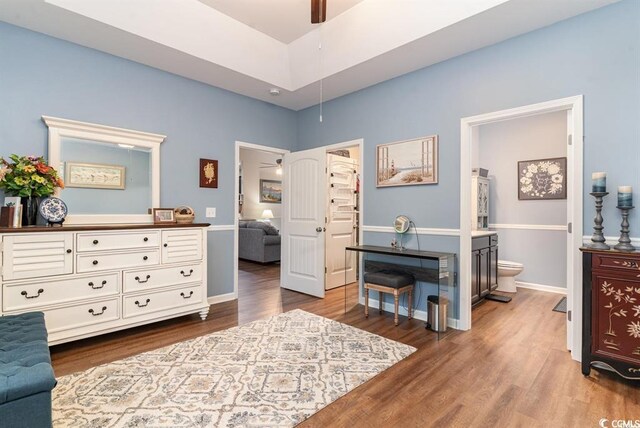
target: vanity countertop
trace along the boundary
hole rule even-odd
[[[485,236],[496,235],[497,233],[497,231],[487,230],[476,230],[471,232],[472,235],[472,239],[474,237],[480,237]]]

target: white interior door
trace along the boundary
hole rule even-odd
[[[331,154],[327,154],[327,180],[328,196],[327,201],[326,252],[326,289],[335,288],[356,281],[355,252],[350,252],[345,256],[345,247],[355,245],[356,239],[355,235],[357,195],[356,190],[358,163],[356,159],[348,158]]]
[[[285,154],[283,162],[285,168],[283,191],[281,279],[281,287],[323,298],[325,289],[325,242],[326,152],[325,147],[309,150]]]

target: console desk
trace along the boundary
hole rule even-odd
[[[207,224],[138,224],[46,227],[0,228],[0,246],[2,257],[0,285],[0,316],[35,311],[44,311],[50,346],[192,313],[199,313],[202,319],[206,318],[209,308],[207,297]]]

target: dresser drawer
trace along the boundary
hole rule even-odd
[[[77,234],[77,252],[83,252],[109,250],[119,250],[133,248],[150,248],[159,246],[159,231],[144,231],[112,233],[81,233]]]
[[[119,319],[119,298],[115,298],[93,303],[86,303],[78,305],[63,307],[54,309],[44,310],[46,327],[49,334],[55,333],[60,331],[78,328],[91,325],[103,323]]]
[[[128,271],[124,272],[124,292],[138,291],[151,289],[166,286],[199,282],[202,280],[202,264],[192,264],[190,265],[161,268],[152,268],[144,270]]]
[[[81,254],[77,255],[77,273],[119,269],[134,267],[139,267],[157,265],[159,262],[159,250],[147,250],[134,252],[107,254]]]
[[[7,311],[31,309],[49,305],[119,294],[119,276],[116,272],[108,274],[98,275],[81,278],[70,278],[11,285],[4,285],[3,290],[3,310]]]
[[[592,270],[605,270],[631,274],[640,277],[640,258],[637,256],[629,256],[614,254],[593,254],[592,259]]]
[[[125,296],[123,299],[123,318],[129,318],[139,316],[169,309],[202,304],[202,296],[203,288],[201,284],[190,286],[177,289],[143,294],[135,296]]]

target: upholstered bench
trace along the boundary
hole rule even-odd
[[[393,294],[394,298],[394,320],[396,327],[399,323],[398,315],[399,303],[399,299],[400,295],[406,292],[408,293],[408,319],[412,319],[412,298],[415,280],[414,276],[406,272],[387,270],[380,270],[382,271],[368,272],[364,273],[365,303],[365,317],[368,317],[369,311],[369,290],[371,289],[379,292],[379,309],[382,314],[383,293]]]
[[[0,317],[0,426],[15,428],[30,428],[51,427],[52,423],[51,402],[51,391],[57,384],[52,369],[43,312],[34,312],[16,315],[11,315]]]

